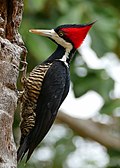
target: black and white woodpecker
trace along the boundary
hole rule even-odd
[[[34,150],[37,146],[43,139],[49,130],[54,121],[60,106],[68,94],[70,82],[70,75],[69,70],[70,62],[74,54],[77,49],[81,45],[87,34],[89,30],[94,23],[82,25],[73,24],[65,25],[58,26],[57,28],[49,30],[31,29],[30,32],[33,33],[50,38],[53,41],[57,44],[57,48],[53,54],[47,59],[42,63],[34,68],[30,74],[28,78],[26,78],[24,84],[24,89],[21,98],[21,118],[22,118],[20,126],[21,131],[21,135],[20,146],[17,153],[17,159],[18,161],[23,158],[27,151],[28,152],[26,161],[28,161],[30,157]]]

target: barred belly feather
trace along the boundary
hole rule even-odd
[[[36,115],[35,110],[37,103],[38,95],[39,97],[43,81],[46,73],[49,68],[52,64],[51,63],[45,64],[47,65],[42,64],[34,68],[27,79],[26,78],[24,89],[22,96],[21,107],[21,116],[22,120],[20,126],[22,136],[21,143],[25,136],[27,136],[34,126],[35,125],[35,121]]]

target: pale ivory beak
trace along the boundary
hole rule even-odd
[[[53,29],[49,30],[35,29],[30,29],[29,32],[39,35],[49,37],[51,37],[55,35],[55,31]]]

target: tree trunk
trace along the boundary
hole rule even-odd
[[[23,6],[23,0],[0,0],[0,168],[15,168],[17,167],[16,154],[16,149],[13,137],[12,128],[14,114],[17,104],[17,93],[16,84],[19,71],[20,55],[22,54],[24,45],[20,36],[18,32],[18,29],[22,18]]]

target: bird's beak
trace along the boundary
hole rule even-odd
[[[54,37],[55,31],[53,29],[49,30],[35,29],[30,29],[29,32],[39,35],[48,37],[52,38],[53,35]]]

